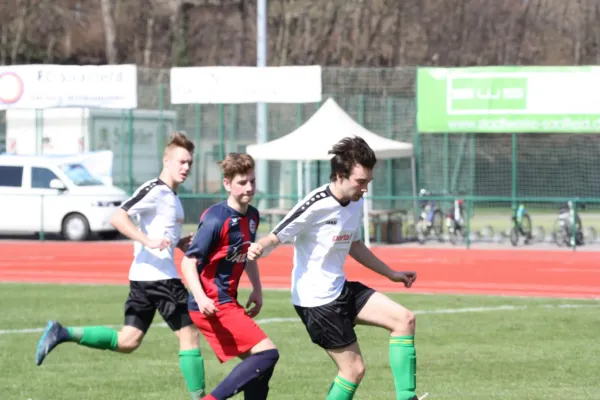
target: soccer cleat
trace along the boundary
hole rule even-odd
[[[58,321],[49,321],[38,343],[36,351],[36,365],[41,365],[44,359],[53,348],[68,339],[68,332]]]
[[[423,395],[419,397],[415,396],[409,400],[422,400],[426,398],[427,396],[428,398],[429,393],[424,393]]]

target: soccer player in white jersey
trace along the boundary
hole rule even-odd
[[[362,265],[394,282],[402,282],[408,289],[416,279],[416,273],[412,271],[394,271],[374,255],[360,239],[363,203],[363,196],[372,177],[376,161],[375,153],[361,137],[347,137],[337,143],[329,153],[333,155],[331,159],[331,182],[313,191],[294,207],[272,232],[251,245],[248,251],[248,259],[254,260],[268,253],[280,243],[294,240],[294,266],[292,274],[292,301],[312,341],[325,350],[338,367],[338,373],[327,395],[327,400],[351,400],[365,373],[365,367],[354,329],[355,324],[378,326],[390,330],[389,351],[390,363],[395,384],[397,400],[419,400],[415,394],[416,382],[416,354],[414,344],[415,318],[413,313],[384,295],[358,282],[347,281],[344,272],[344,263],[348,254]]]
[[[183,133],[175,132],[164,151],[162,171],[158,177],[143,184],[113,215],[111,222],[122,234],[134,241],[134,259],[129,270],[130,292],[125,304],[124,326],[119,331],[101,326],[79,328],[63,327],[58,321],[49,321],[37,347],[36,362],[39,366],[51,350],[59,344],[65,342],[74,342],[87,347],[124,353],[131,353],[141,345],[143,338],[150,326],[157,310],[180,341],[180,368],[192,399],[197,400],[205,395],[204,363],[198,345],[199,334],[188,313],[188,293],[179,276],[174,261],[175,246],[185,252],[189,246],[191,237],[181,239],[184,210],[176,191],[190,173],[193,159],[194,145]],[[130,217],[139,217],[139,230]]]

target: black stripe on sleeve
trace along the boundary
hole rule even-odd
[[[310,208],[314,204],[318,201],[326,198],[331,195],[325,190],[321,190],[321,191],[314,193],[310,196],[307,196],[304,200],[303,198],[303,203],[299,203],[296,207],[295,211],[290,215],[282,221],[273,229],[272,233],[276,235],[280,232],[287,226]]]
[[[127,211],[136,204],[140,201],[155,187],[159,184],[157,181],[152,181],[144,186],[140,187],[136,193],[121,205],[121,208],[126,211]]]

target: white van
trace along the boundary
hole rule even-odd
[[[118,233],[109,221],[113,213],[127,198],[127,193],[116,187],[107,185],[92,176],[82,164],[63,158],[32,156],[0,155],[0,233],[7,234],[60,233],[68,240],[79,241],[87,239],[93,232],[106,239],[118,237]]]

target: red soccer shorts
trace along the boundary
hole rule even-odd
[[[198,311],[189,311],[192,320],[198,328],[214,351],[221,363],[226,361],[248,351],[263,340],[267,338],[267,336],[254,320],[247,315],[244,308],[236,303],[227,303],[216,306],[219,310],[213,317],[207,317]]]

